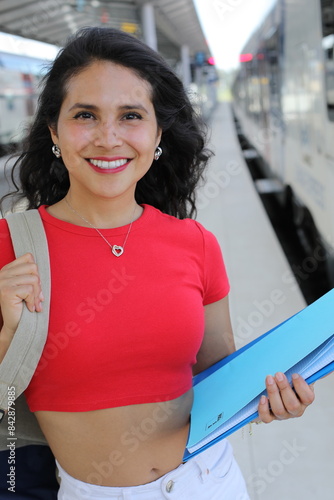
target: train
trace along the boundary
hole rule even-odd
[[[334,0],[276,0],[268,14],[261,20],[256,30],[251,34],[240,55],[240,63],[232,86],[233,102],[233,111],[240,135],[258,158],[261,169],[272,191],[280,202],[290,212],[291,217],[309,252],[307,263],[310,272],[321,260],[325,262],[331,286],[334,286]]]
[[[36,109],[39,91],[38,86],[47,65],[49,61],[35,57],[30,57],[0,50],[0,154],[5,154],[10,150],[20,145],[27,129],[28,128]]]

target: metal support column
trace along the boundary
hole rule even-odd
[[[150,2],[146,2],[142,7],[142,20],[144,39],[145,43],[153,49],[158,51],[157,40],[154,11],[154,5]]]
[[[182,79],[184,86],[186,89],[190,86],[191,82],[191,76],[190,57],[189,46],[187,45],[182,45],[181,50],[182,75]]]

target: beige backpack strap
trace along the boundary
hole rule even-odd
[[[0,422],[4,411],[8,409],[9,393],[9,388],[14,387],[15,397],[17,399],[27,387],[34,373],[44,347],[47,336],[49,320],[50,294],[50,267],[47,241],[41,217],[37,210],[30,210],[25,212],[13,213],[6,217],[12,240],[16,257],[19,257],[28,252],[32,253],[36,261],[38,268],[42,285],[43,294],[45,298],[42,312],[30,312],[25,304],[19,324],[9,348],[3,360],[0,364]]]

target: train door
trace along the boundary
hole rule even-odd
[[[334,139],[334,45],[334,0],[321,0],[322,42],[322,50],[324,65],[324,85],[325,123],[324,127],[325,137],[324,145],[322,151],[323,161],[327,176],[327,188],[329,192],[327,197],[328,201],[327,226],[327,234],[322,236],[328,251],[331,280],[334,286]]]
[[[282,28],[281,23],[267,37],[265,41],[265,50],[269,90],[269,107],[268,126],[270,141],[270,164],[273,176],[283,180],[284,178],[284,122],[282,110],[282,49]]]
[[[269,80],[267,72],[267,63],[265,53],[265,48],[262,43],[256,54],[257,74],[258,75],[259,89],[260,111],[257,124],[258,140],[254,140],[254,143],[259,151],[264,162],[263,166],[267,175],[271,176],[270,166],[271,164],[271,142],[269,117],[270,109],[270,100]]]

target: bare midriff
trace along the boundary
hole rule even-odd
[[[106,486],[133,486],[152,482],[181,464],[187,440],[189,427],[189,416],[193,399],[192,389],[180,397],[170,401],[118,407],[86,412],[68,412],[40,411],[35,414],[50,446],[61,467],[70,475],[84,482]]]

